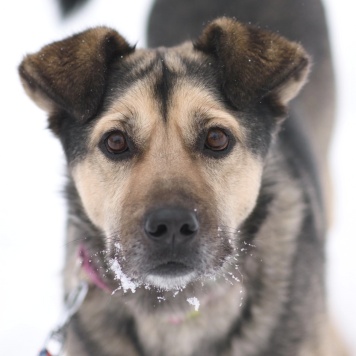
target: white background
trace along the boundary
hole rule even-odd
[[[1,1],[0,8],[0,62],[0,101],[1,105],[0,132],[0,355],[35,355],[41,346],[47,332],[56,321],[60,311],[60,275],[63,262],[65,206],[61,191],[64,180],[64,161],[59,144],[46,129],[46,116],[24,94],[17,75],[17,66],[25,54],[36,51],[45,44],[64,37],[89,26],[109,25],[115,28],[132,43],[138,43],[138,47],[144,45],[145,20],[151,0],[120,1],[116,0],[93,1],[81,12],[67,21],[61,21],[54,0],[33,0],[21,1]],[[348,0],[326,0],[338,77],[339,99],[338,121],[330,158],[335,185],[335,208],[334,223],[329,235],[328,258],[328,278],[330,307],[335,319],[352,350],[352,355],[356,355],[356,244],[355,221],[356,179],[355,160],[356,122],[355,118],[356,46],[354,23],[356,10],[356,4]]]

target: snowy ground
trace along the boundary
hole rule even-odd
[[[63,181],[64,162],[59,144],[46,129],[45,115],[34,106],[23,92],[18,79],[16,68],[24,54],[38,50],[42,45],[64,37],[89,26],[112,25],[132,43],[143,46],[145,17],[151,0],[138,0],[121,3],[115,0],[94,1],[79,15],[66,22],[60,21],[54,0],[42,0],[20,1],[1,1],[0,9],[1,43],[1,75],[0,96],[2,104],[2,112],[0,122],[0,160],[1,164],[0,183],[0,355],[35,355],[39,348],[48,330],[56,321],[60,307],[60,276],[63,257],[64,205],[60,192]],[[355,140],[356,124],[354,107],[356,74],[356,44],[352,27],[356,4],[346,0],[333,1],[327,0],[339,85],[339,117],[331,156],[332,170],[336,186],[335,201],[335,223],[330,234],[329,253],[329,274],[330,304],[336,320],[353,352],[356,356],[356,275],[356,235],[352,225],[355,218],[354,202],[356,198]]]

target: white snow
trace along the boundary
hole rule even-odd
[[[189,298],[188,297],[187,302],[193,306],[195,311],[198,311],[200,306],[200,304],[199,300],[195,297],[190,297],[192,298]]]
[[[130,278],[124,273],[119,262],[119,254],[121,247],[119,243],[120,242],[115,242],[114,245],[116,250],[115,253],[115,259],[111,259],[109,260],[110,268],[114,273],[115,275],[115,279],[119,281],[120,283],[119,287],[113,291],[112,295],[113,294],[118,291],[122,289],[125,293],[129,290],[131,290],[132,294],[136,292],[136,288],[140,286],[137,284]]]
[[[113,294],[117,291],[122,289],[125,293],[129,290],[133,293],[135,293],[136,289],[139,286],[136,284],[123,272],[121,267],[119,263],[116,259],[111,259],[110,262],[110,266],[111,270],[115,273],[115,279],[119,281],[120,282],[120,286],[111,294]]]
[[[24,55],[36,51],[44,45],[90,26],[107,25],[115,28],[132,43],[139,41],[137,47],[142,46],[145,29],[145,16],[151,0],[137,0],[129,2],[91,0],[85,10],[65,21],[61,22],[55,0],[1,1],[0,10],[1,42],[2,54],[0,70],[1,85],[0,152],[1,171],[0,184],[0,355],[36,355],[50,329],[55,325],[60,313],[62,264],[64,260],[65,206],[61,191],[64,180],[64,157],[59,143],[47,129],[46,115],[29,100],[21,87],[16,68]],[[326,0],[329,10],[335,62],[339,80],[339,113],[331,155],[332,170],[334,182],[335,215],[329,238],[328,261],[328,277],[330,308],[335,320],[351,349],[351,354],[356,356],[356,280],[355,276],[356,266],[355,210],[356,192],[355,145],[356,120],[355,113],[356,54],[354,34],[354,15],[356,11],[356,2],[345,0]]]

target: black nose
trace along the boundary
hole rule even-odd
[[[178,207],[169,207],[156,210],[152,212],[147,216],[145,224],[145,230],[146,234],[150,239],[163,244],[181,244],[192,240],[195,236],[199,228],[199,224],[196,215],[193,211]]]

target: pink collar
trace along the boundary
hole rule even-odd
[[[112,293],[112,290],[106,285],[102,279],[99,274],[98,269],[92,261],[88,251],[84,244],[81,244],[79,248],[78,255],[80,259],[81,263],[81,266],[91,283],[98,287],[98,288],[103,290],[109,293]]]

